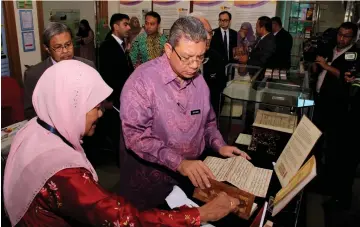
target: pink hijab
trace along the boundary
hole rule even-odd
[[[64,137],[72,144],[74,148],[70,147],[57,136],[48,131],[38,124],[35,118],[28,122],[17,134],[12,143],[5,170],[4,183],[4,197],[5,207],[9,216],[13,226],[17,224],[26,212],[35,197],[47,181],[55,174],[63,169],[83,167],[89,170],[96,181],[98,179],[95,171],[89,162],[81,146],[81,139],[85,130],[86,114],[110,95],[112,90],[102,79],[98,72],[91,67],[79,61],[73,60],[64,60],[52,66],[46,70],[39,80],[35,88],[32,99],[34,107],[38,117],[48,124],[56,128],[63,137]]]

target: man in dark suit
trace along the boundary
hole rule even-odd
[[[221,103],[220,96],[221,92],[222,92],[226,85],[227,79],[225,75],[225,63],[221,55],[216,51],[210,47],[210,44],[213,36],[213,32],[211,26],[209,22],[205,17],[205,15],[200,12],[194,12],[189,15],[198,18],[202,22],[205,28],[208,33],[207,38],[207,47],[206,45],[207,50],[205,54],[205,58],[208,59],[201,67],[202,74],[210,90],[211,104],[217,116],[219,112],[220,101]]]
[[[227,12],[228,11],[224,11],[219,14],[219,28],[215,29],[214,30],[214,35],[211,42],[211,49],[212,49],[217,52],[221,55],[226,64],[234,62],[233,53],[233,48],[237,46],[237,40],[238,36],[236,31],[230,28],[231,21],[232,17],[231,13]]]
[[[60,61],[64,60],[73,59],[81,61],[85,63],[94,68],[95,68],[94,62],[78,57],[74,57],[74,49],[72,41],[72,33],[70,29],[65,24],[53,22],[50,22],[47,26],[43,33],[44,45],[45,49],[49,55],[47,59],[31,67],[25,71],[24,76],[24,113],[26,119],[30,119],[36,116],[34,108],[32,104],[32,98],[33,92],[38,81],[46,69]]]
[[[293,39],[289,32],[285,30],[282,26],[282,23],[280,18],[278,17],[274,17],[270,20],[272,20],[272,31],[275,37],[276,45],[276,50],[274,59],[276,59],[276,61],[273,66],[274,68],[285,69],[289,69],[291,66],[291,51],[293,43]]]
[[[337,204],[336,207],[349,208],[351,204],[352,196],[352,184],[354,173],[356,166],[352,170],[348,168],[354,160],[359,147],[354,147],[350,148],[349,145],[355,143],[350,139],[356,139],[358,134],[355,130],[350,131],[355,122],[349,122],[349,101],[351,101],[349,96],[351,84],[355,78],[355,76],[345,72],[351,72],[356,75],[360,70],[360,65],[359,61],[360,51],[356,46],[356,36],[358,29],[355,23],[348,22],[344,22],[340,27],[337,34],[337,44],[333,49],[331,54],[325,58],[318,55],[312,69],[318,74],[316,86],[315,101],[316,106],[313,118],[313,121],[322,132],[321,140],[325,145],[325,149],[315,151],[317,160],[325,159],[325,165],[323,171],[319,172],[321,177],[325,176],[325,182],[324,186],[331,190],[332,197],[331,203]]]
[[[121,91],[127,79],[134,70],[134,68],[128,54],[125,41],[128,36],[130,28],[129,23],[129,15],[119,13],[112,15],[110,23],[112,34],[101,44],[99,54],[99,61],[100,73],[105,82],[113,89],[113,92],[104,103],[106,110],[100,124],[100,128],[104,129],[104,133],[111,139],[114,151],[118,156],[118,150],[120,145],[124,145],[119,143],[120,139],[120,120],[119,113],[113,107],[119,110],[120,106],[120,97]]]
[[[275,38],[272,33],[272,22],[270,18],[266,16],[262,16],[257,20],[256,27],[257,40],[256,41],[249,56],[248,65],[262,67],[264,68],[272,66],[271,58],[275,55],[276,47]]]

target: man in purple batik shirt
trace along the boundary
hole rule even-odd
[[[225,157],[231,157],[235,155],[240,155],[249,159],[248,155],[235,147],[227,146],[217,128],[215,114],[210,103],[210,95],[208,87],[202,75],[198,73],[201,64],[205,62],[204,55],[206,51],[206,41],[209,35],[200,20],[194,17],[184,17],[177,20],[171,28],[168,43],[165,44],[164,55],[138,67],[125,83],[120,98],[121,107],[120,112],[123,134],[128,151],[121,151],[120,178],[121,189],[120,194],[126,198],[140,210],[155,207],[164,203],[166,197],[171,191],[174,185],[182,183],[188,177],[194,186],[202,188],[211,187],[208,178],[215,178],[207,166],[201,161],[197,160],[207,146]]]

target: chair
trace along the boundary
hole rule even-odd
[[[23,89],[19,85],[15,79],[10,77],[1,77],[1,103],[2,111],[1,122],[1,128],[24,120],[24,112]]]

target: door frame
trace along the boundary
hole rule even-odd
[[[7,48],[10,73],[10,77],[12,77],[18,82],[20,86],[23,86],[23,84],[21,66],[19,52],[19,50],[17,30],[15,18],[15,13],[14,2],[12,1],[2,1],[1,3],[4,10],[4,24],[6,36],[6,42]]]

